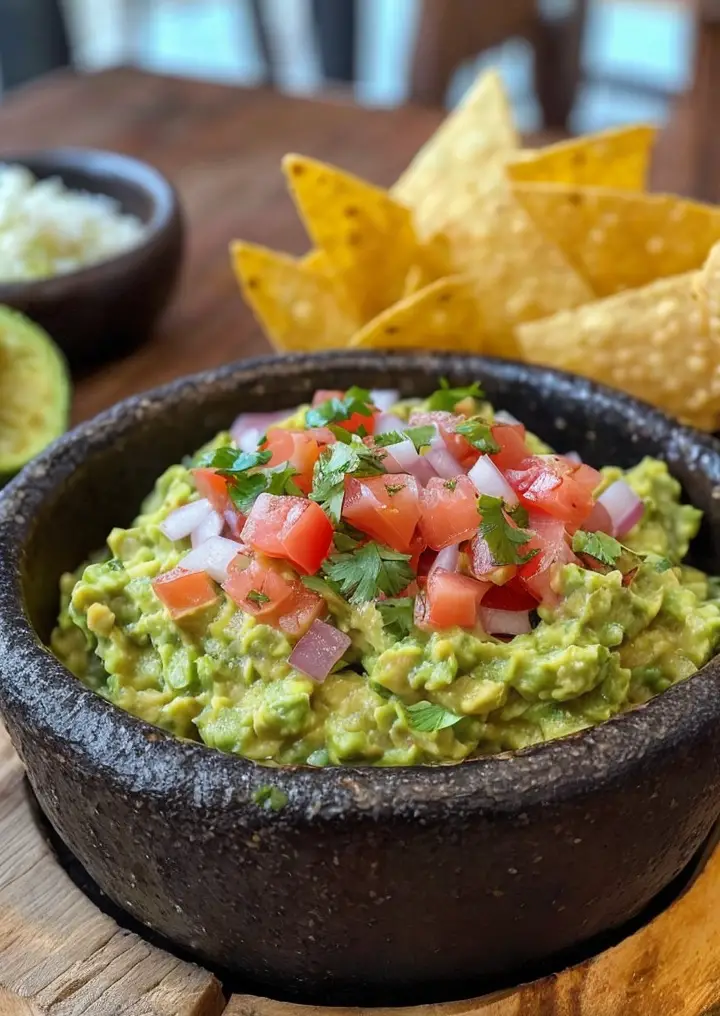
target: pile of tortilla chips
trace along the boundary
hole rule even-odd
[[[388,192],[327,164],[293,154],[282,162],[289,188],[314,248],[300,259],[242,242],[232,244],[233,263],[244,295],[276,349],[291,351],[357,347],[440,349],[513,357],[574,371],[626,390],[705,430],[720,428],[720,209],[668,195],[646,193],[646,178],[656,131],[644,125],[617,129],[536,150],[522,150],[498,75],[485,73]]]

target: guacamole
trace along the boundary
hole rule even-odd
[[[647,458],[625,472],[612,465],[597,471],[572,454],[557,455],[508,414],[495,413],[476,385],[457,390],[445,385],[427,400],[399,402],[380,412],[393,396],[357,389],[319,393],[312,404],[279,421],[243,417],[190,460],[165,470],[130,528],[111,531],[104,551],[61,580],[61,608],[51,642],[54,653],[80,680],[116,706],[178,736],[265,764],[396,765],[447,763],[524,747],[584,729],[645,701],[696,672],[715,653],[720,637],[720,602],[716,580],[683,563],[702,513],[680,502],[680,488],[661,461]]]

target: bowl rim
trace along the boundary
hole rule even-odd
[[[184,395],[195,397],[201,389],[259,385],[271,374],[289,382],[319,368],[382,369],[383,373],[418,367],[440,376],[465,371],[512,379],[520,373],[554,383],[553,396],[572,395],[577,401],[593,399],[617,409],[629,425],[641,416],[675,452],[699,448],[720,469],[720,444],[623,393],[566,372],[489,357],[332,351],[328,353],[257,357],[190,375],[124,400],[59,438],[0,493],[0,705],[5,713],[15,713],[91,779],[101,770],[104,781],[122,790],[155,797],[201,786],[199,807],[247,805],[247,795],[239,801],[227,789],[244,787],[248,794],[269,782],[288,794],[290,812],[304,810],[308,819],[338,814],[338,794],[357,816],[447,817],[461,796],[466,807],[491,813],[517,812],[519,799],[524,807],[560,802],[616,782],[670,751],[681,750],[684,744],[720,722],[720,656],[716,656],[698,672],[637,707],[581,732],[524,749],[451,764],[393,767],[351,766],[316,768],[305,766],[269,766],[198,743],[179,739],[116,707],[79,682],[40,640],[24,611],[19,564],[34,514],[47,495],[48,473],[53,491],[74,469],[72,450],[79,441],[100,451],[109,434],[118,435],[145,425]],[[112,766],[108,764],[108,743],[117,744]],[[48,710],[43,692],[52,695],[53,708]],[[78,714],[88,721],[75,724]]]
[[[89,180],[111,174],[151,199],[152,207],[149,219],[144,223],[145,233],[138,243],[124,251],[75,270],[45,278],[25,280],[0,281],[0,302],[12,303],[20,300],[47,301],[68,297],[68,291],[77,287],[100,286],[116,278],[120,271],[132,271],[138,262],[151,255],[157,242],[183,213],[178,192],[172,182],[150,163],[120,152],[90,147],[63,146],[43,149],[0,152],[0,164],[28,166],[44,164],[49,176],[63,177],[63,172],[70,170],[86,176]]]

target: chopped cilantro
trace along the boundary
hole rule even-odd
[[[507,513],[518,527],[522,529],[528,527],[529,517],[527,509],[522,505],[518,503],[517,505],[510,507],[506,507]]]
[[[457,478],[449,478],[444,483],[444,487],[450,491],[454,491],[457,487]]]
[[[371,680],[369,683],[370,688],[381,698],[387,701],[393,698],[393,693],[389,689],[382,685]]]
[[[323,451],[315,465],[313,475],[313,487],[309,497],[319,503],[334,524],[339,522],[344,494],[345,475],[364,477],[382,474],[385,470],[380,459],[375,452],[356,439],[350,444],[337,443]]]
[[[352,603],[361,603],[375,599],[378,593],[383,592],[390,597],[394,596],[407,586],[415,576],[409,564],[410,555],[398,553],[387,547],[374,542],[370,542],[350,553],[341,553],[332,555],[323,567],[324,574],[340,588],[343,595]]]
[[[480,525],[480,533],[486,540],[497,565],[513,565],[526,563],[539,552],[535,549],[523,554],[520,549],[534,535],[526,529],[513,527],[505,516],[504,505],[502,498],[482,494],[478,500],[478,506],[482,519]]]
[[[398,484],[386,484],[386,491],[391,497],[396,494],[402,491],[406,486],[403,482]]]
[[[257,498],[266,491],[267,482],[264,473],[248,473],[244,475],[239,475],[229,486],[228,490],[233,503],[241,513],[248,514]]]
[[[453,412],[457,404],[469,398],[483,400],[484,394],[479,384],[475,382],[465,387],[451,388],[447,378],[440,378],[440,388],[429,397],[426,404],[429,411],[446,411]]]
[[[342,422],[348,420],[355,414],[368,417],[372,416],[374,411],[370,391],[354,386],[347,390],[343,398],[332,398],[309,410],[306,415],[306,427],[311,428],[321,427]]]
[[[413,627],[414,609],[414,597],[402,597],[380,600],[375,604],[382,617],[384,628],[394,637],[399,640],[409,634]]]
[[[344,606],[344,602],[337,585],[329,580],[316,576],[301,576],[302,583],[308,588],[317,593],[329,602]]]
[[[270,602],[270,597],[258,590],[252,589],[247,595],[246,599],[251,602],[259,606],[261,606],[266,603]]]
[[[390,431],[373,437],[375,447],[382,448],[397,444],[406,439],[411,440],[417,451],[429,445],[435,435],[436,431],[434,426],[432,424],[411,427],[401,432],[397,431]]]
[[[666,571],[672,568],[673,566],[672,562],[668,558],[662,557],[654,562],[654,567],[657,572],[661,573]]]
[[[491,424],[484,420],[478,417],[474,417],[457,426],[457,432],[465,437],[473,447],[485,454],[494,454],[500,452],[501,448],[499,444],[495,441],[492,435]]]
[[[440,705],[424,700],[409,706],[405,707],[411,728],[420,732],[434,732],[452,726],[457,723],[463,718]]]
[[[307,759],[307,764],[314,767],[323,767],[329,765],[329,755],[327,749],[317,749],[310,754]]]
[[[601,532],[588,532],[579,529],[573,536],[572,548],[575,553],[588,555],[603,564],[611,568],[615,567],[623,551],[622,545],[613,537]]]
[[[265,785],[260,787],[253,793],[252,798],[253,802],[265,810],[277,812],[283,809],[288,802],[288,795],[276,787]]]
[[[271,451],[256,451],[252,452],[240,451],[235,447],[230,445],[224,445],[204,455],[200,461],[202,466],[215,468],[224,475],[233,478],[237,474],[243,473],[250,469],[264,465],[271,460],[272,455]]]
[[[289,465],[282,467],[264,470],[260,468],[268,463],[273,455],[270,451],[243,452],[231,446],[223,446],[203,457],[202,464],[217,469],[219,473],[230,481],[228,490],[233,503],[244,515],[249,512],[258,496],[263,493],[298,496],[302,494],[293,479],[297,471]]]
[[[294,478],[298,473],[289,463],[282,466],[264,472],[267,482],[267,487],[265,492],[276,495],[282,495],[303,496],[303,492],[295,483]]]

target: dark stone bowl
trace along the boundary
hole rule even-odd
[[[75,680],[44,647],[57,611],[57,578],[101,544],[112,525],[128,523],[159,472],[230,423],[237,411],[292,407],[318,387],[344,387],[357,383],[425,394],[442,374],[459,383],[481,378],[491,398],[563,450],[575,448],[591,463],[630,465],[646,454],[663,456],[707,521],[696,546],[696,561],[711,570],[720,568],[712,534],[720,516],[720,445],[619,394],[566,374],[500,361],[460,357],[337,353],[247,362],[182,381],[123,403],[62,439],[26,469],[0,496],[0,707],[43,810],[95,881],[114,901],[200,960],[245,974],[269,990],[317,1001],[455,997],[487,979],[561,952],[628,921],[678,875],[705,839],[720,811],[720,666],[718,660],[644,706],[578,735],[520,752],[451,766],[406,768],[269,768],[172,738],[109,705]],[[286,792],[290,803],[276,814],[252,804],[253,791],[270,783]]]
[[[59,176],[69,189],[110,196],[118,202],[125,213],[137,216],[146,225],[146,235],[138,245],[105,261],[65,274],[38,280],[0,282],[0,303],[16,308],[41,325],[61,347],[72,368],[86,367],[126,354],[147,338],[170,298],[178,278],[182,260],[184,229],[180,201],[174,188],[153,166],[117,153],[84,149],[56,149],[31,153],[3,154],[1,162],[26,166],[38,179]]]

